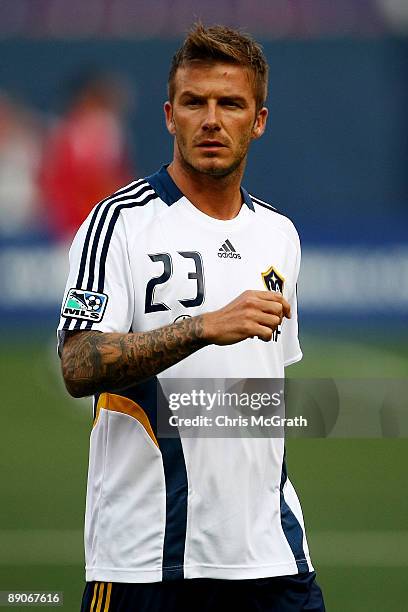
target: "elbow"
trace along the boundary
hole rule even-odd
[[[62,375],[65,387],[70,396],[74,398],[80,398],[89,396],[94,394],[94,390],[90,388],[90,382],[88,379],[80,378],[69,368],[68,368],[64,362],[64,359],[62,359],[61,366]]]
[[[73,336],[68,336],[64,344],[61,355],[61,372],[65,387],[70,396],[77,398],[87,397],[94,394],[95,391],[93,387],[91,378],[89,375],[88,368],[84,366],[84,358],[79,363],[78,356],[78,341],[81,336],[77,334]]]
[[[81,385],[81,382],[67,376],[63,374],[63,378],[66,389],[70,396],[74,398],[78,398],[85,397],[91,395],[84,387],[84,385]]]
[[[70,396],[74,398],[80,398],[88,396],[92,394],[88,392],[84,389],[80,387],[82,386],[76,381],[68,380],[64,378],[65,387]]]

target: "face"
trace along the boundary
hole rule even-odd
[[[225,176],[244,166],[247,153],[251,141],[261,136],[265,129],[268,110],[264,108],[257,112],[254,92],[247,69],[235,64],[193,62],[177,70],[175,77],[175,93],[172,103],[166,102],[164,107],[167,127],[170,133],[175,136],[175,161],[179,162],[188,170],[214,176]]]

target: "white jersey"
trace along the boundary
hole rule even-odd
[[[252,579],[312,571],[300,504],[286,473],[283,438],[162,438],[158,437],[154,379],[117,393],[103,393],[95,399],[96,414],[91,436],[85,526],[86,581],[152,582],[182,578]],[[149,331],[174,322],[179,316],[196,315],[221,308],[246,290],[281,290],[291,305],[292,317],[283,321],[278,334],[270,343],[253,338],[230,346],[207,346],[158,375],[162,378],[284,378],[284,367],[302,358],[297,333],[296,284],[301,260],[298,233],[289,219],[242,189],[243,204],[237,218],[219,221],[200,211],[180,192],[164,166],[158,173],[130,184],[96,206],[79,230],[70,251],[70,270],[58,330],[96,330],[107,332]]]

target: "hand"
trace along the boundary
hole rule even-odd
[[[252,337],[257,337],[265,341],[270,341],[275,330],[282,323],[283,317],[290,318],[290,305],[280,293],[271,291],[264,291],[248,290],[221,309],[203,315],[203,336],[209,344],[230,345]]]

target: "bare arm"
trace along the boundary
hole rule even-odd
[[[68,391],[73,397],[81,397],[108,390],[112,391],[125,388],[160,372],[188,356],[206,344],[202,336],[202,315],[148,332],[138,333],[102,333],[97,331],[79,332],[68,336],[64,344],[61,363],[64,380]]]
[[[236,343],[247,338],[256,336],[266,341],[270,340],[273,332],[282,321],[283,316],[290,317],[290,306],[281,295],[267,291],[247,291],[219,310],[194,317],[149,332],[129,333],[103,333],[95,331],[79,331],[66,338],[62,354],[62,372],[67,389],[72,396],[81,397],[104,391],[112,391],[122,389],[157,374],[185,358],[199,349],[209,344],[227,345]]]

